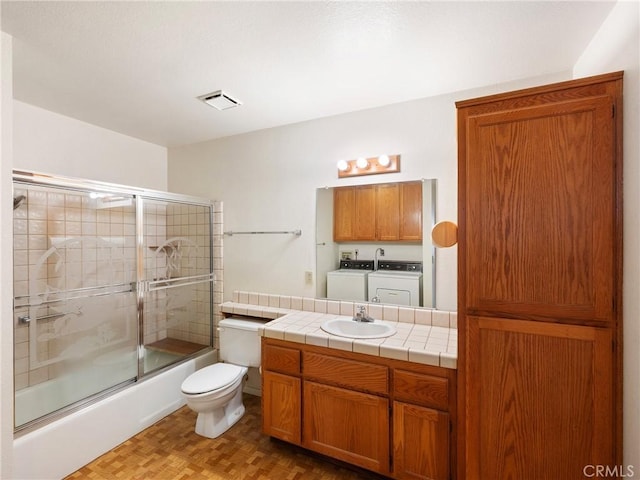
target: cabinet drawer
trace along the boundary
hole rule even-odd
[[[291,374],[300,374],[300,351],[296,349],[272,345],[263,345],[263,368],[267,370]]]
[[[445,411],[449,411],[448,379],[401,370],[394,370],[393,385],[394,395],[395,399],[420,405],[430,406]]]
[[[387,366],[369,364],[353,360],[349,360],[315,353],[303,352],[303,374],[307,377],[352,389],[385,395],[388,395],[388,384],[389,378]]]

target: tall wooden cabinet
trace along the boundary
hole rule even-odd
[[[622,157],[622,76],[620,72],[457,103],[459,146],[459,362],[459,479],[585,479],[584,468],[590,465],[620,465],[622,453],[621,413]]]

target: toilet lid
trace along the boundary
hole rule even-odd
[[[226,363],[217,363],[203,368],[190,375],[182,384],[181,388],[182,392],[189,394],[198,394],[213,391],[231,384],[241,376],[243,371],[242,367]]]

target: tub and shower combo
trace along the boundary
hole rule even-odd
[[[223,295],[213,287],[216,275],[221,275],[221,262],[214,260],[214,251],[220,251],[222,232],[220,203],[194,197],[14,170],[14,431],[14,476],[21,478],[58,478],[74,470],[182,405],[179,385],[196,367],[214,361],[214,306]]]

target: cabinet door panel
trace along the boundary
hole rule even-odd
[[[263,394],[262,398],[263,404],[263,433],[296,444],[300,444],[301,440],[301,379],[267,371],[263,371]]]
[[[480,317],[467,317],[465,374],[467,394],[466,428],[471,447],[467,449],[467,478],[486,479],[514,479],[525,480],[582,478],[585,465],[611,465],[615,431],[613,415],[612,334],[610,329]]]
[[[406,183],[401,183],[400,202],[400,226],[399,236],[400,240],[413,241],[422,241],[422,182],[408,182]]]
[[[415,406],[399,402],[394,402],[393,416],[394,430],[393,434],[394,450],[394,477],[398,479],[445,480],[450,479],[449,472],[449,439],[450,421],[447,413],[427,408]]]
[[[334,241],[350,241],[354,239],[355,235],[354,213],[355,209],[355,189],[352,187],[347,187],[343,188],[334,188],[334,212],[333,216],[334,224],[333,230],[334,234]]]
[[[389,469],[389,404],[386,398],[328,386],[308,381],[304,381],[304,423],[303,446],[315,451],[377,472],[388,473]]]
[[[354,228],[354,239],[359,241],[376,239],[376,191],[374,185],[355,186],[355,205]]]
[[[377,228],[376,226],[377,239],[381,241],[394,241],[400,239],[400,187],[398,183],[392,184],[381,184],[377,186],[376,201],[377,215],[376,213]]]
[[[466,121],[466,175],[464,236],[467,283],[466,288],[466,311],[480,314],[490,312],[506,316],[516,315],[536,319],[556,318],[580,321],[611,321],[613,317],[614,264],[611,253],[614,248],[615,191],[614,164],[614,124],[611,120],[612,100],[608,95],[468,117]]]

